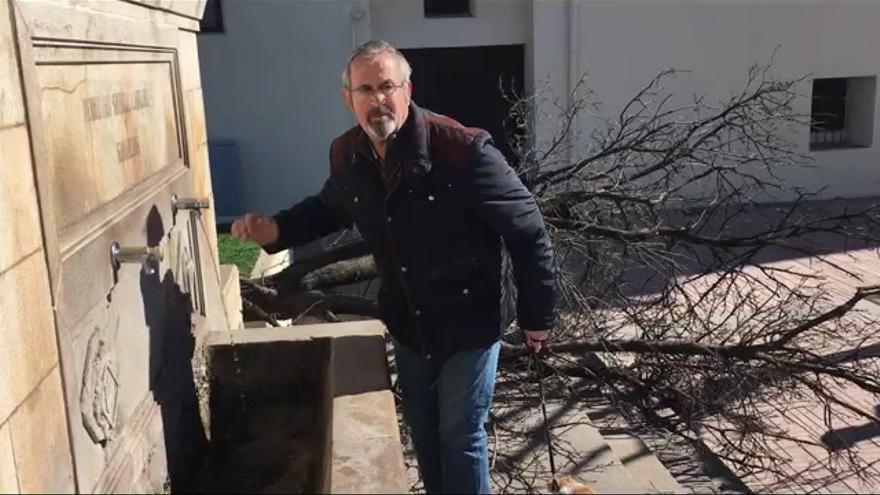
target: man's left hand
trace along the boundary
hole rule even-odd
[[[524,330],[525,336],[525,344],[529,347],[536,353],[540,352],[550,332],[549,330],[539,330],[535,331],[529,330]]]

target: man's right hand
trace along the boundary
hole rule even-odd
[[[279,239],[279,230],[275,219],[271,216],[253,213],[249,213],[237,220],[232,224],[231,231],[232,236],[253,242],[262,246],[273,244]]]

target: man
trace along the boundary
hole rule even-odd
[[[418,107],[411,100],[410,66],[400,52],[383,41],[371,41],[354,50],[343,73],[343,96],[359,124],[332,142],[330,153],[331,172],[320,193],[272,216],[249,214],[232,224],[232,235],[259,243],[270,252],[300,245],[355,224],[373,254],[382,284],[378,297],[382,318],[393,338],[406,422],[411,431],[422,477],[428,493],[489,493],[487,440],[483,425],[491,404],[502,329],[511,321],[501,313],[501,259],[502,239],[512,262],[518,295],[517,318],[529,345],[537,352],[554,322],[554,268],[550,241],[536,202],[483,130],[464,127],[453,120]]]

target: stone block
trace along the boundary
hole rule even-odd
[[[333,404],[333,437],[345,441],[359,441],[392,438],[399,442],[399,432],[393,395],[389,390],[384,390],[340,397],[335,398]]]
[[[398,438],[387,438],[359,441],[341,441],[333,443],[333,460],[331,474],[331,493],[405,493],[409,492],[400,442]]]
[[[11,431],[12,443],[15,454],[20,490],[24,493],[69,493],[75,490],[70,449],[60,372],[57,366],[15,412],[9,422]]]
[[[8,2],[4,2],[0,7],[0,67],[3,67],[0,71],[0,129],[24,122],[24,109],[19,76],[14,35],[11,28]]]
[[[41,382],[58,361],[54,322],[52,314],[47,270],[42,252],[38,251],[11,269],[0,275],[0,347],[3,356],[0,362],[0,421],[4,421]]]
[[[4,171],[0,184],[0,216],[3,220],[4,227],[0,232],[0,274],[16,263],[39,248],[42,242],[37,197],[31,162],[28,133],[24,125],[12,128],[0,129],[0,170]]]
[[[180,37],[179,42],[180,49],[179,53],[180,61],[181,82],[183,90],[187,91],[200,88],[201,86],[200,65],[198,57],[197,34],[181,31],[179,34]]]
[[[361,335],[351,334],[337,337],[333,339],[334,369],[335,374],[334,385],[334,397],[340,397],[390,389],[391,385],[387,361],[385,340],[383,335]]]
[[[15,464],[12,448],[11,438],[8,423],[0,424],[0,493],[20,493],[19,489]]]

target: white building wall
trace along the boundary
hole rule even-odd
[[[237,139],[240,145],[243,199],[248,210],[273,211],[316,191],[328,174],[327,154],[330,141],[354,123],[340,96],[339,73],[350,48],[370,38],[384,39],[402,48],[415,48],[526,44],[526,85],[548,82],[558,96],[564,96],[583,71],[589,72],[588,80],[607,114],[612,114],[657,72],[670,67],[691,70],[667,87],[687,99],[695,93],[723,99],[744,86],[750,64],[767,62],[778,45],[773,72],[782,77],[850,77],[880,74],[880,1],[632,0],[474,0],[474,18],[425,18],[421,0],[223,0],[226,33],[201,35],[199,39],[209,139]],[[790,183],[813,189],[829,186],[827,195],[860,196],[876,194],[880,172],[879,99],[874,98],[873,144],[871,148],[808,152],[808,129],[792,137],[815,160],[816,168],[799,170],[788,178]],[[809,113],[811,85],[804,85],[797,109]],[[539,139],[552,133],[552,121],[537,130]],[[588,136],[592,122],[582,121],[580,134]]]
[[[224,0],[222,4],[225,33],[207,33],[199,35],[199,48],[209,140],[232,139],[238,141],[241,169],[241,189],[244,206],[249,211],[273,212],[317,191],[329,173],[329,147],[332,139],[353,125],[353,119],[342,101],[340,76],[342,68],[356,38],[364,36],[352,19],[352,9],[360,2],[335,0],[291,1]]]
[[[571,45],[569,16],[572,11],[570,2],[563,0],[546,0],[532,3],[532,14],[531,39],[526,51],[532,62],[526,84],[533,90],[548,92],[556,97],[564,99],[570,91],[569,73],[571,69]],[[557,131],[557,123],[549,119],[538,120],[538,127],[535,132],[539,148],[544,148]]]
[[[383,39],[400,48],[425,48],[522,44],[528,43],[529,26],[531,21],[531,0],[472,0],[473,17],[428,18],[424,17],[424,3],[420,0],[371,0],[372,33],[374,38]]]
[[[607,114],[612,115],[657,73],[667,68],[692,70],[666,87],[686,99],[697,93],[723,100],[744,87],[750,64],[768,62],[778,46],[772,72],[781,77],[794,78],[812,74],[815,78],[870,76],[880,74],[880,36],[880,2],[820,1],[674,1],[660,0],[638,1],[579,1],[574,39],[578,39],[575,64],[588,73],[588,80]],[[791,136],[804,152],[814,156],[816,167],[788,174],[789,183],[813,189],[829,186],[826,196],[864,196],[877,194],[880,177],[880,126],[874,124],[871,148],[810,152],[808,128]],[[548,72],[565,81],[564,64],[554,55],[544,62],[545,53],[537,45],[563,46],[565,38],[572,39],[560,21],[544,22],[538,11],[551,9],[558,20],[561,6],[555,1],[535,3],[535,78]],[[804,96],[797,101],[797,110],[809,115],[811,87],[809,83],[799,88]],[[589,135],[591,122],[583,122],[580,129]],[[879,117],[875,98],[874,121]],[[557,80],[556,87],[566,87]]]

